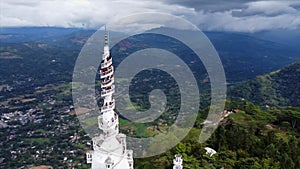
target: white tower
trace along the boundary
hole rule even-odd
[[[173,165],[174,163],[173,169],[183,169],[182,162],[182,156],[180,154],[176,154],[175,157],[174,161],[173,159]]]
[[[105,27],[105,38],[104,51],[102,57],[100,74],[101,80],[101,97],[103,101],[103,105],[101,107],[101,111],[98,117],[98,124],[100,129],[104,132],[98,136],[93,138],[93,151],[88,152],[86,157],[87,159],[87,163],[92,163],[92,169],[133,169],[133,154],[132,150],[126,150],[126,135],[119,133],[119,121],[117,113],[114,111],[115,105],[114,95],[113,97],[115,87],[114,84],[114,68],[112,64],[112,57],[110,54],[108,42],[108,37],[107,32]]]

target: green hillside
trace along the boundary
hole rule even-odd
[[[229,87],[229,96],[235,98],[237,97],[243,100],[247,100],[262,106],[270,105],[291,106],[300,106],[300,62],[296,62],[280,70],[256,77],[256,78],[241,84],[235,85]]]
[[[299,139],[300,109],[296,107],[271,107],[266,110],[262,109],[258,106],[248,102],[226,101],[226,109],[233,112],[221,122],[218,128],[207,142],[200,144],[198,141],[201,130],[201,123],[205,120],[200,117],[194,127],[185,139],[179,143],[176,147],[161,155],[145,159],[135,159],[135,168],[139,169],[162,168],[172,168],[172,160],[175,154],[180,153],[183,157],[183,167],[187,169],[218,169],[223,167],[227,169],[297,169],[300,165],[300,155],[299,149],[300,143]],[[210,156],[205,153],[204,147],[210,147],[217,151],[216,155]],[[206,114],[209,109],[204,109],[199,114]]]

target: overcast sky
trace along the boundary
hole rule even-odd
[[[229,1],[221,0],[93,0],[4,0],[0,0],[0,26],[51,26],[74,27],[78,27],[97,28],[113,19],[117,19],[132,14],[142,12],[162,12],[182,17],[188,20],[203,30],[229,31],[252,32],[275,29],[300,29],[300,0],[286,1],[265,1],[233,0]]]

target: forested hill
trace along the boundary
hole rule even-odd
[[[256,78],[246,82],[233,86],[229,87],[229,97],[236,97],[250,101],[260,105],[268,105],[291,106],[300,106],[300,60],[284,68],[274,72],[256,77]]]

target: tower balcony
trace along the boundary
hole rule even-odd
[[[99,73],[102,79],[103,78],[109,76],[111,76],[113,73],[113,69],[114,71],[112,64],[109,68],[105,68],[101,69]]]
[[[102,63],[101,64],[101,68],[105,68],[110,66],[111,64],[112,66],[112,59],[108,59],[110,60],[105,61]]]
[[[107,96],[109,94],[113,94],[115,90],[115,89],[114,85],[111,86],[106,88],[102,88],[101,93],[101,97]]]
[[[113,75],[114,71],[113,73],[113,70],[109,70],[111,71],[108,71],[104,73],[100,73],[100,77],[103,78],[109,77],[109,76]]]
[[[113,101],[111,102],[107,105],[102,106],[101,108],[101,112],[105,112],[109,110],[113,110],[115,107],[115,102]]]
[[[104,80],[102,81],[101,79],[101,87],[104,88],[110,86],[114,83],[114,79],[112,76],[110,79],[105,81]]]

